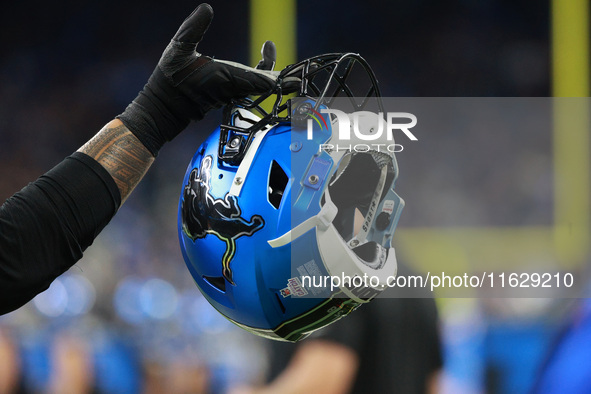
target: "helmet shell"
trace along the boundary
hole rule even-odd
[[[396,260],[391,240],[404,203],[393,190],[398,171],[395,156],[372,151],[363,153],[321,149],[321,145],[339,143],[339,121],[322,111],[333,101],[326,95],[333,81],[343,88],[353,66],[360,65],[372,85],[366,94],[377,99],[378,109],[382,110],[377,81],[365,59],[350,53],[321,55],[288,67],[279,74],[284,80],[295,79],[301,81],[298,99],[282,101],[282,84],[256,100],[236,101],[225,109],[221,128],[217,128],[197,150],[185,174],[178,210],[178,225],[181,250],[188,268],[202,294],[223,315],[237,325],[258,335],[279,340],[296,341],[348,314],[364,302],[368,302],[384,289],[387,277],[396,273]],[[340,274],[356,277],[372,275],[378,279],[378,285],[357,289],[344,285],[304,285],[304,276],[325,280]],[[354,105],[350,120],[363,117],[368,128],[378,125],[376,114],[362,114],[365,105]],[[272,113],[267,113],[258,104],[269,95],[277,95]],[[351,96],[353,89],[339,89]],[[309,119],[310,113],[314,114],[315,123]],[[252,114],[256,110],[262,117]]]
[[[292,259],[306,262],[321,261],[313,230],[289,244],[278,248],[271,247],[267,241],[278,237],[289,231],[297,218],[316,214],[320,209],[322,186],[310,194],[308,205],[291,208],[291,198],[295,183],[296,194],[301,194],[302,185],[294,180],[294,174],[302,174],[308,164],[305,160],[294,160],[292,153],[292,137],[289,124],[279,124],[268,131],[262,140],[238,195],[231,195],[230,191],[239,166],[229,165],[218,159],[219,128],[214,131],[196,152],[189,165],[183,181],[183,189],[179,205],[178,225],[181,250],[188,268],[197,286],[212,305],[227,318],[242,327],[258,334],[276,339],[299,340],[311,330],[300,330],[303,323],[293,324],[292,328],[281,330],[281,325],[325,303],[332,293],[327,289],[320,289],[313,298],[285,296],[289,280],[298,277],[292,268]],[[288,178],[280,205],[274,206],[269,199],[269,185],[273,168],[279,166]],[[309,149],[315,149],[312,141],[300,149],[301,157],[310,157]],[[346,299],[337,299],[324,308],[339,307]],[[315,265],[323,277],[329,274],[322,264]],[[326,130],[324,136],[319,132],[317,138],[326,139],[330,132]],[[346,311],[357,305],[351,305]]]

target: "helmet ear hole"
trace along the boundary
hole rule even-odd
[[[274,208],[279,209],[279,207],[283,198],[284,192],[287,186],[289,178],[286,173],[280,165],[273,159],[271,166],[269,174],[268,189],[268,199],[271,204]]]

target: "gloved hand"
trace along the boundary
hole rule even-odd
[[[165,50],[154,71],[144,88],[122,114],[118,117],[155,157],[164,143],[171,140],[183,130],[191,120],[200,120],[209,110],[223,106],[233,98],[262,94],[272,89],[276,83],[278,72],[271,71],[275,61],[275,48],[273,43],[269,41],[263,46],[263,52],[267,52],[267,59],[263,58],[256,69],[232,62],[214,59],[199,54],[196,50],[213,17],[213,9],[207,4],[200,4],[183,23]]]

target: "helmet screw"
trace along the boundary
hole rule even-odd
[[[296,152],[300,151],[302,147],[302,143],[298,141],[295,141],[290,144],[290,149],[292,152]]]
[[[359,240],[355,239],[354,239],[349,242],[349,243],[351,247],[357,247],[359,244]]]
[[[297,108],[299,115],[304,115],[309,113],[311,108],[312,108],[311,104],[307,102],[304,103]]]
[[[313,185],[317,184],[319,180],[319,177],[316,175],[312,175],[308,177],[308,182]]]
[[[235,184],[238,185],[242,184],[243,180],[241,177],[236,177],[234,181]]]
[[[237,136],[238,137],[234,137],[228,144],[230,148],[236,148],[240,145],[241,141],[241,138]]]

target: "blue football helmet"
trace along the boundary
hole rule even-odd
[[[296,341],[348,314],[360,305],[371,300],[386,287],[388,278],[396,274],[397,262],[391,242],[404,202],[393,190],[398,171],[394,153],[366,145],[353,134],[348,142],[350,149],[339,149],[339,118],[329,111],[341,98],[351,107],[346,114],[366,136],[377,127],[383,127],[383,110],[377,82],[369,65],[357,53],[319,55],[288,67],[281,72],[275,89],[255,100],[247,99],[237,100],[225,109],[223,122],[199,148],[188,166],[179,203],[178,224],[181,249],[188,268],[201,292],[220,313],[237,325],[258,335],[278,340]],[[361,94],[348,82],[354,68],[361,71],[369,83]],[[292,85],[297,80],[297,97],[285,99],[285,83],[288,79]],[[263,109],[260,102],[270,98],[275,101],[270,112]]]

